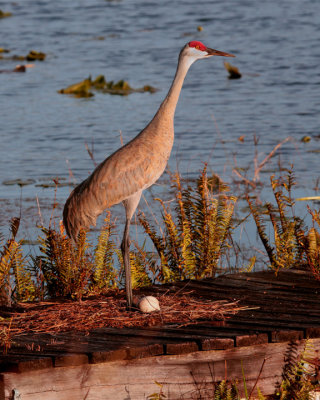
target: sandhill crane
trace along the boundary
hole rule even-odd
[[[166,97],[152,120],[135,138],[112,154],[99,165],[95,169],[92,174],[74,189],[66,202],[63,213],[63,221],[68,235],[76,242],[80,228],[89,229],[91,225],[95,225],[97,217],[107,208],[122,201],[127,215],[121,247],[125,270],[125,282],[127,305],[128,310],[132,307],[131,271],[129,256],[129,249],[130,245],[129,234],[130,222],[139,202],[143,190],[149,187],[157,181],[164,171],[172,149],[174,137],[174,116],[176,107],[185,76],[192,63],[199,59],[215,56],[235,57],[231,54],[209,48],[199,41],[191,41],[184,46],[180,53],[176,73],[172,84]]]

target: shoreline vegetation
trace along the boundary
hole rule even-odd
[[[320,280],[320,212],[306,205],[306,211],[312,219],[310,228],[303,219],[295,215],[295,200],[292,192],[295,185],[293,170],[287,170],[284,176],[270,176],[270,185],[275,201],[263,203],[247,189],[244,197],[247,203],[246,215],[241,219],[235,217],[235,208],[238,198],[230,194],[230,187],[216,175],[208,176],[206,164],[195,182],[184,181],[178,172],[171,174],[171,190],[175,199],[169,202],[161,199],[154,199],[160,204],[161,219],[139,212],[137,219],[146,236],[153,246],[153,251],[146,250],[145,242],[141,245],[133,240],[130,257],[134,288],[146,287],[155,284],[162,284],[189,279],[214,278],[218,273],[226,272],[225,264],[233,271],[251,271],[257,263],[256,256],[251,257],[246,265],[241,257],[241,250],[233,237],[233,231],[250,218],[255,222],[258,234],[264,249],[265,266],[273,270],[277,274],[281,269],[294,268],[311,270],[314,278]],[[77,243],[73,244],[66,234],[63,225],[55,226],[53,208],[48,228],[40,225],[38,238],[39,248],[39,255],[25,255],[22,248],[24,240],[16,240],[21,218],[15,218],[11,220],[9,237],[0,236],[0,284],[3,301],[8,303],[43,300],[58,297],[81,300],[84,296],[95,295],[113,289],[121,289],[123,285],[123,263],[116,239],[116,224],[112,219],[111,212],[107,211],[96,245],[90,242],[85,231],[81,231]],[[238,266],[229,265],[232,258],[238,262]],[[55,197],[59,182],[55,180]]]
[[[253,186],[242,180],[246,186],[245,197],[247,204],[247,215],[239,220],[235,215],[235,208],[238,198],[230,193],[230,187],[216,175],[208,175],[206,164],[197,179],[191,183],[184,180],[178,172],[171,174],[171,189],[175,200],[167,202],[161,199],[155,199],[161,206],[161,220],[139,213],[137,218],[146,236],[153,243],[154,251],[147,251],[144,244],[140,245],[134,241],[131,247],[130,258],[134,295],[147,292],[152,284],[168,284],[183,280],[213,278],[226,269],[222,267],[232,259],[241,260],[241,250],[233,238],[233,231],[249,218],[255,221],[258,234],[265,250],[266,267],[278,274],[282,269],[296,268],[310,270],[316,280],[320,280],[320,211],[306,207],[313,224],[308,228],[304,220],[295,215],[293,191],[296,182],[292,169],[286,170],[284,175],[270,177],[270,185],[275,201],[263,204],[251,192]],[[111,302],[109,307],[115,317],[112,326],[148,326],[161,323],[192,323],[198,320],[226,318],[246,308],[234,303],[208,302],[190,298],[166,298],[165,303],[170,305],[167,314],[159,319],[156,315],[144,315],[135,311],[125,313],[125,295],[123,289],[123,260],[115,236],[115,222],[107,210],[96,244],[91,243],[84,229],[80,232],[77,243],[73,244],[66,234],[63,225],[55,226],[53,208],[49,227],[39,226],[39,256],[25,255],[23,251],[23,240],[16,240],[21,218],[11,219],[9,237],[0,236],[0,267],[1,305],[7,309],[25,309],[26,329],[47,329],[51,318],[63,307],[81,307],[90,314],[99,298]],[[314,383],[310,374],[305,371],[306,357],[304,352],[296,357],[290,368],[283,372],[283,381],[273,397],[266,397],[259,391],[259,399],[311,400],[313,391],[319,388],[319,382]],[[3,316],[1,320],[1,342],[5,353],[10,347],[10,340],[17,333],[22,321]],[[238,382],[215,382],[211,398],[239,400]],[[36,309],[36,318],[32,313],[33,305],[57,301],[62,305],[52,305],[41,318]],[[257,261],[254,255],[246,266],[242,264],[236,271],[252,271]],[[162,386],[160,391],[149,396],[149,399],[165,399]],[[192,318],[186,311],[186,304],[192,304]],[[59,182],[55,180],[55,196]],[[38,323],[45,323],[45,327],[36,327]],[[245,399],[252,399],[252,395],[247,393]],[[82,321],[75,321],[74,326],[80,325]],[[273,234],[267,235],[271,228]],[[185,318],[181,320],[181,311]]]

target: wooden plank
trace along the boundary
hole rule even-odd
[[[272,332],[271,337],[271,341],[274,342],[282,342],[293,341],[303,339],[304,335],[303,332],[299,331],[289,330],[291,331],[285,330],[278,330],[280,331],[276,331]]]
[[[1,389],[0,400],[9,400],[13,389],[17,389],[24,400],[62,399],[75,400],[82,398],[89,400],[102,400],[109,399],[118,400],[126,398],[141,399],[157,391],[156,381],[163,385],[163,392],[169,399],[177,399],[188,392],[196,395],[200,386],[203,396],[205,391],[212,391],[212,379],[221,380],[226,376],[230,379],[239,379],[242,375],[242,365],[246,378],[246,382],[249,393],[255,383],[263,364],[263,367],[258,384],[262,392],[266,395],[273,393],[276,383],[280,381],[284,359],[284,355],[288,348],[289,343],[275,343],[221,350],[204,351],[178,355],[150,357],[131,361],[118,361],[80,366],[53,368],[32,372],[25,372],[20,374],[4,373],[0,374]],[[310,357],[320,357],[320,339],[309,340],[311,352]],[[303,349],[304,341],[300,341],[297,346],[299,352]],[[239,388],[243,396],[243,388],[239,382]]]
[[[155,345],[151,345],[140,347],[129,347],[127,357],[128,360],[136,359],[161,355],[165,354],[165,350],[163,345],[157,344],[153,344]]]
[[[268,343],[268,335],[263,333],[259,334],[253,335],[247,335],[237,336],[236,339],[236,346],[238,347],[245,346],[249,346],[256,345],[264,343]]]
[[[249,321],[258,321],[260,320],[273,322],[274,326],[277,326],[278,322],[291,323],[297,321],[301,324],[306,324],[306,326],[320,326],[319,318],[314,318],[311,316],[286,313],[279,313],[263,312],[259,310],[255,310],[250,313],[241,316],[244,317]],[[230,320],[236,320],[236,316],[235,318]]]
[[[194,280],[180,282],[176,282],[177,289],[184,287],[188,290],[193,286],[197,285],[205,289],[214,286],[219,286],[239,288],[250,287],[253,289],[260,290],[264,287],[272,289],[275,288],[290,289],[296,290],[297,288],[304,289],[312,289],[319,290],[320,284],[316,279],[307,277],[305,275],[287,274],[280,274],[276,277],[274,273],[267,272],[265,275],[255,272],[253,273],[243,273],[222,275],[214,279],[198,281]]]
[[[279,309],[279,310],[276,309],[272,310],[272,308],[263,310],[260,307],[249,312],[245,311],[238,315],[242,317],[244,316],[249,318],[253,318],[261,316],[266,319],[273,320],[279,320],[279,319],[291,321],[295,321],[294,317],[297,317],[296,322],[311,322],[315,324],[319,325],[320,321],[319,314],[311,315],[304,312],[291,311],[290,309],[283,310]],[[230,318],[231,319],[234,317]]]
[[[320,337],[320,327],[313,327],[309,328],[306,328],[306,338],[316,338]]]
[[[133,342],[135,337],[142,338],[146,343],[146,340],[164,344],[177,342],[180,343],[199,340],[203,336],[207,338],[213,337],[234,338],[238,335],[242,335],[244,330],[233,330],[215,327],[209,330],[207,327],[206,329],[188,328],[182,329],[165,325],[164,327],[151,327],[147,329],[134,330],[122,329],[117,331],[117,335],[122,338],[123,342],[126,343],[126,338],[131,338]],[[109,328],[107,328],[105,333],[106,337],[112,337]]]
[[[88,355],[84,354],[72,354],[68,354],[60,355],[55,357],[54,360],[54,366],[57,367],[61,367],[76,366],[86,364],[89,362]]]
[[[313,288],[319,288],[320,285],[310,272],[309,274],[307,271],[291,270],[286,271],[279,271],[278,275],[271,271],[259,271],[252,273],[240,273],[223,275],[215,279],[219,279],[242,280],[263,284],[268,284],[272,283],[276,285],[276,286],[280,285],[289,286],[295,286]]]
[[[192,281],[188,286],[188,290],[194,290],[197,295],[212,299],[223,299],[235,300],[241,298],[245,298],[251,301],[256,299],[267,298],[271,300],[276,296],[280,299],[284,300],[289,299],[291,301],[298,297],[304,301],[310,303],[314,297],[319,297],[319,287],[317,290],[308,288],[294,287],[296,288],[288,287],[282,287],[270,284],[268,285],[256,285],[255,283],[236,281],[232,282],[228,281],[224,282],[218,281],[209,286],[205,285],[200,282]]]
[[[163,345],[157,344],[145,346],[137,347],[125,347],[120,349],[108,351],[97,351],[93,352],[89,355],[90,359],[90,363],[98,363],[114,361],[119,360],[130,360],[161,355],[165,354],[165,350]]]
[[[309,328],[314,328],[314,324],[301,324],[297,322],[287,323],[289,322],[278,322],[274,323],[271,321],[265,321],[262,319],[253,319],[249,321],[243,317],[242,318],[229,320],[224,327],[224,329],[243,330],[255,332],[260,332],[267,333],[272,332],[275,330],[281,330],[282,328],[288,330],[299,330],[303,332]],[[206,324],[199,325],[205,329]],[[209,324],[207,329],[212,329]],[[313,337],[320,337],[320,330],[319,335]]]
[[[260,307],[266,309],[270,309],[273,304],[275,310],[287,307],[292,313],[301,312],[310,312],[315,314],[320,310],[318,299],[320,300],[320,296],[313,295],[303,296],[298,291],[294,296],[284,292],[281,296],[277,293],[269,293],[263,294],[253,293],[249,290],[235,292],[233,289],[223,288],[220,294],[216,291],[215,287],[211,287],[207,294],[195,288],[194,289],[196,294],[202,297],[213,301],[222,300],[234,301],[236,300],[240,301],[240,305],[244,305],[254,307]],[[301,303],[297,309],[293,309],[291,305]]]
[[[43,355],[39,355],[39,357],[35,356],[28,356],[24,355],[23,357],[11,355],[2,356],[0,367],[0,371],[13,372],[21,373],[27,371],[45,369],[53,367],[53,361],[51,357],[47,357]]]
[[[214,350],[223,350],[231,348],[235,347],[234,346],[234,340],[229,338],[210,338],[208,339],[201,339],[201,347],[203,351]]]
[[[178,354],[185,354],[199,351],[199,347],[197,343],[195,342],[187,342],[183,343],[169,343],[165,345],[167,355]]]
[[[127,348],[121,348],[123,349],[111,350],[97,351],[93,351],[90,355],[90,363],[96,364],[97,363],[111,362],[112,361],[125,360],[127,357]]]

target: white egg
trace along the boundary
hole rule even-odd
[[[160,310],[160,307],[158,299],[152,296],[146,296],[141,299],[140,300],[138,306],[141,312],[148,313],[149,313]]]

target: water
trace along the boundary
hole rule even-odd
[[[94,157],[98,163],[120,146],[120,130],[125,141],[130,140],[150,121],[170,86],[181,47],[190,40],[202,40],[207,46],[236,54],[236,58],[231,60],[244,75],[240,80],[228,80],[222,59],[218,57],[199,61],[192,66],[185,81],[176,113],[175,124],[176,138],[169,165],[171,171],[178,167],[183,176],[196,177],[205,160],[211,169],[229,183],[238,177],[232,172],[234,167],[248,168],[247,177],[252,179],[254,154],[253,135],[259,137],[258,158],[260,162],[282,140],[291,137],[277,152],[283,166],[293,164],[299,185],[295,195],[313,195],[319,176],[320,126],[318,114],[320,107],[320,53],[318,44],[320,40],[320,2],[316,0],[288,0],[257,3],[249,0],[231,1],[180,1],[80,0],[76,2],[23,0],[14,2],[0,2],[0,9],[12,12],[12,17],[0,20],[1,47],[10,48],[12,54],[26,55],[32,48],[48,55],[44,62],[38,62],[24,74],[0,74],[1,86],[0,107],[2,140],[0,150],[0,224],[5,231],[11,217],[22,214],[21,236],[34,239],[37,234],[36,224],[43,218],[48,223],[54,199],[54,189],[40,186],[58,176],[61,182],[82,181],[93,169],[93,163],[86,150],[85,143],[94,148]],[[156,94],[138,93],[125,97],[96,93],[92,99],[78,99],[59,94],[58,90],[87,77],[104,74],[108,80],[126,79],[134,88],[150,84],[160,89]],[[71,187],[59,187],[56,194],[58,205],[55,215],[58,219]],[[259,174],[262,182],[268,181],[270,173],[278,168],[279,157],[273,157],[265,168],[269,172]],[[164,177],[161,185],[146,193],[147,199],[159,191],[166,194],[169,181]],[[32,179],[34,183],[22,187],[2,184],[13,179]],[[18,62],[0,60],[0,69],[12,69]],[[302,136],[311,136],[311,142],[301,143]],[[121,208],[115,207],[115,215],[123,215]],[[68,177],[70,168],[75,178]],[[201,32],[197,31],[199,24],[204,28]],[[271,190],[265,189],[266,198]],[[237,140],[244,135],[244,142]],[[147,206],[141,201],[141,209]]]

